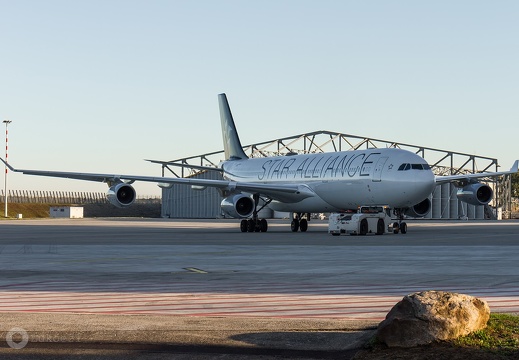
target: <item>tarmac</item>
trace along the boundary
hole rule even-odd
[[[330,236],[326,232],[326,222],[312,221],[308,233],[291,233],[287,221],[271,220],[268,233],[240,233],[237,221],[219,220],[189,221],[157,219],[2,220],[0,221],[0,262],[0,340],[0,359],[66,358],[101,359],[137,358],[152,359],[200,359],[341,358],[348,359],[372,337],[378,323],[395,303],[408,293],[428,289],[440,289],[466,293],[482,297],[490,303],[492,311],[519,313],[519,271],[515,268],[519,257],[519,221],[451,222],[411,221],[407,235]]]
[[[0,357],[11,355],[25,356],[39,354],[45,349],[48,356],[73,355],[87,355],[86,350],[93,356],[107,356],[113,350],[125,351],[125,359],[128,354],[137,353],[142,357],[144,352],[152,352],[148,358],[173,355],[194,358],[201,356],[228,356],[234,358],[248,358],[252,356],[273,357],[280,356],[294,358],[344,358],[352,355],[369,340],[373,333],[373,324],[361,322],[327,319],[323,320],[309,319],[281,319],[188,317],[121,315],[49,314],[4,313],[1,317],[2,329],[24,329],[10,337],[15,345],[22,344],[24,333],[29,341],[22,349],[0,348]],[[0,336],[5,339],[8,331],[1,331]]]

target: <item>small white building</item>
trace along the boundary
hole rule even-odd
[[[69,206],[52,206],[54,207],[50,207],[50,217],[53,218],[83,218],[83,207]]]

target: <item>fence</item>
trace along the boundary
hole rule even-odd
[[[13,203],[38,203],[61,204],[104,204],[108,202],[105,192],[73,192],[51,191],[10,190],[8,191],[8,202]],[[151,197],[138,197],[136,201],[138,202],[153,203],[161,201],[160,197]],[[3,203],[5,198],[5,193],[2,189],[0,192],[0,203]]]

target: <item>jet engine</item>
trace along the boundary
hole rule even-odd
[[[134,189],[131,185],[124,183],[117,183],[109,188],[107,195],[108,201],[113,205],[119,208],[130,206],[134,202],[136,197],[136,193]]]
[[[241,194],[235,194],[227,197],[222,200],[221,205],[222,210],[228,215],[234,218],[246,218],[252,215],[254,208],[254,201],[251,197]]]
[[[493,191],[488,185],[480,183],[474,183],[458,189],[457,194],[457,198],[462,201],[468,203],[472,205],[486,205],[492,200],[493,196]]]
[[[428,197],[426,199],[415,205],[407,209],[404,213],[405,215],[413,217],[422,217],[426,216],[429,212],[431,208],[431,202]]]

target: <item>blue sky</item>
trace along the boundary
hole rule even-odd
[[[0,117],[14,121],[9,128],[9,161],[17,167],[55,170],[160,175],[160,166],[144,163],[144,158],[171,159],[222,149],[216,94],[227,93],[243,144],[317,130],[329,130],[498,158],[501,165],[507,169],[518,156],[517,134],[519,115],[519,2],[515,1],[172,1],[10,1],[0,0]],[[10,189],[92,191],[107,191],[104,184],[9,174]],[[161,193],[154,184],[135,184],[139,195]]]

